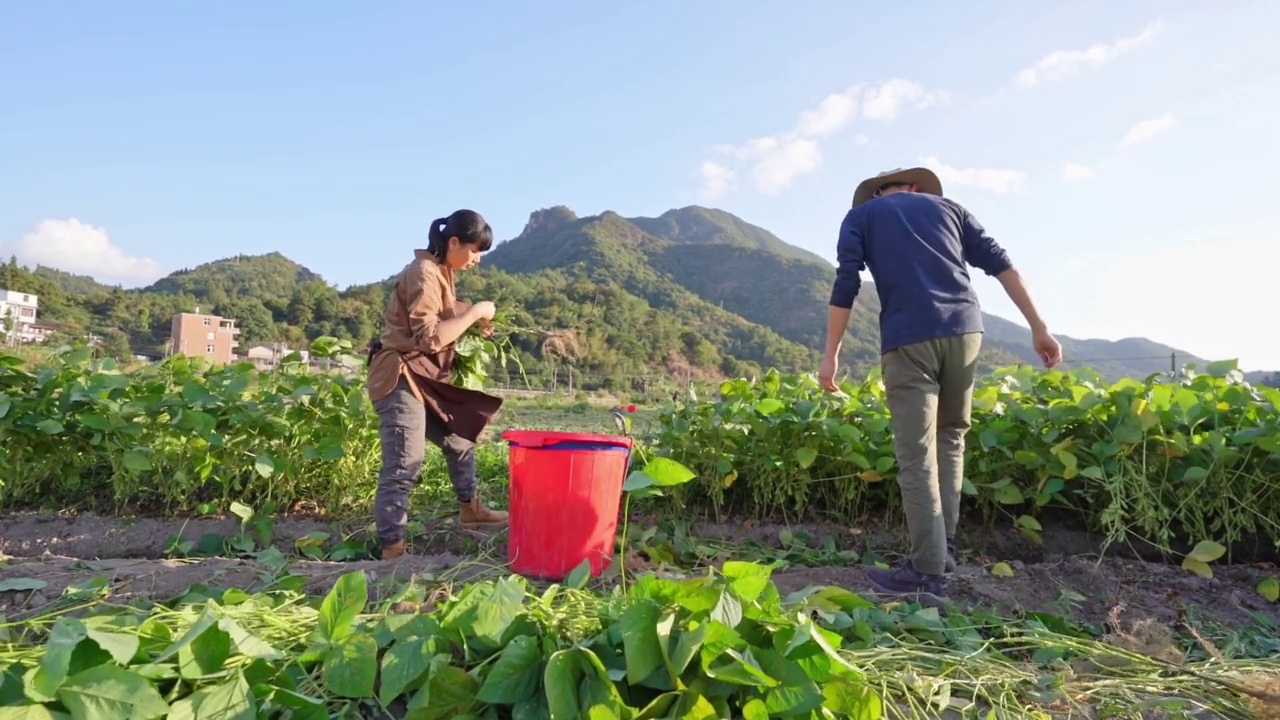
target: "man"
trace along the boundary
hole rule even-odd
[[[1061,361],[1061,346],[1048,331],[1008,255],[965,208],[943,196],[940,179],[928,168],[890,170],[860,183],[841,227],[838,242],[838,269],[831,294],[825,354],[819,375],[823,388],[835,392],[840,347],[861,282],[859,272],[869,267],[881,300],[880,327],[883,377],[891,417],[900,486],[912,548],[910,559],[890,570],[870,569],[867,577],[879,593],[916,596],[933,605],[945,601],[946,575],[954,570],[954,535],[958,521],[966,434],[969,428],[975,369],[984,328],[977,298],[965,263],[997,278],[1032,329],[1034,350],[1049,368]]]

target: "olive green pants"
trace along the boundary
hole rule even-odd
[[[899,484],[912,548],[911,559],[916,572],[941,575],[944,571],[947,538],[954,537],[958,520],[964,465],[965,436],[969,428],[976,365],[982,337],[980,332],[941,338],[900,347],[882,355],[882,372],[891,416]]]

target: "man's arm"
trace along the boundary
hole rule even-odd
[[[853,306],[861,285],[860,273],[865,267],[865,256],[860,224],[860,216],[855,209],[847,213],[839,232],[837,247],[837,268],[829,303],[825,355],[830,358],[837,357],[841,348],[843,336],[846,331]]]
[[[1061,346],[1049,332],[1019,272],[1014,266],[1007,253],[985,230],[975,218],[963,208],[959,208],[962,215],[962,242],[965,261],[997,279],[1031,328],[1033,348],[1049,368],[1057,364],[1062,360]]]
[[[1032,330],[1033,334],[1047,332],[1047,325],[1041,317],[1035,304],[1017,268],[1011,267],[997,275],[996,279],[1000,282],[1009,298],[1014,302]]]
[[[997,277],[1012,267],[1012,263],[1006,251],[988,234],[983,226],[967,210],[956,206],[961,215],[962,238],[962,249],[965,262],[984,271],[988,276]]]

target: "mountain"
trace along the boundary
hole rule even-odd
[[[33,272],[36,276],[44,279],[55,285],[63,291],[73,295],[85,295],[110,292],[116,287],[103,284],[88,276],[69,273],[58,269],[41,265],[37,265]]]
[[[828,298],[835,270],[830,263],[726,212],[694,206],[670,210],[659,216],[626,218],[613,212],[582,218],[564,206],[535,210],[520,235],[498,244],[478,269],[459,275],[459,294],[465,298],[491,298],[530,331],[516,337],[520,358],[530,376],[565,378],[565,365],[575,369],[578,385],[628,386],[639,376],[717,377],[751,374],[768,367],[805,371],[816,368],[824,338]],[[118,331],[134,351],[162,353],[173,313],[197,309],[236,318],[242,328],[241,347],[280,340],[296,347],[319,335],[346,337],[361,346],[377,333],[392,278],[339,290],[313,271],[278,253],[226,258],[176,272],[141,290],[125,290],[45,267],[29,272],[12,262],[0,268],[0,287],[41,294],[42,318],[60,324],[67,336]],[[1203,360],[1141,337],[1114,342],[1060,337],[1071,366],[1088,364],[1112,379],[1168,370],[1171,353],[1179,365]],[[873,283],[864,284],[844,342],[843,362],[857,376],[877,365],[879,300]],[[986,314],[987,333],[980,362],[984,371],[1002,365],[1036,361],[1026,327]]]

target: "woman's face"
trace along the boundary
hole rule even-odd
[[[481,253],[475,245],[462,244],[456,236],[449,239],[449,244],[445,259],[446,266],[455,270],[467,270],[480,263]]]

